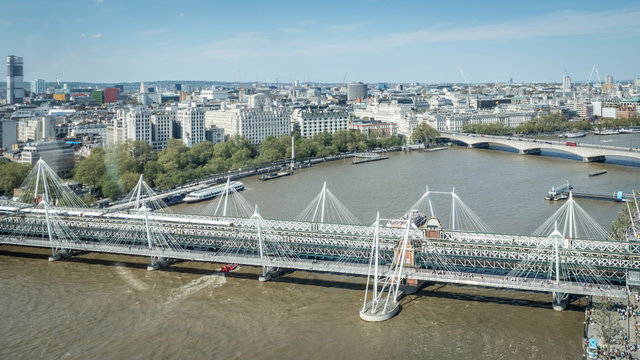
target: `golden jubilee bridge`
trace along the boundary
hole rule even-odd
[[[494,233],[454,192],[438,192],[427,189],[420,199],[404,213],[393,219],[376,218],[372,225],[362,225],[325,186],[295,220],[264,220],[257,206],[252,207],[231,186],[215,201],[211,202],[204,212],[213,215],[189,215],[172,213],[162,201],[146,201],[155,195],[141,177],[136,187],[128,196],[130,206],[122,210],[87,208],[62,182],[44,162],[39,161],[25,181],[21,201],[0,200],[0,244],[6,245],[50,248],[52,262],[83,252],[106,253],[149,257],[149,270],[155,270],[180,260],[247,265],[261,268],[260,280],[265,281],[285,269],[324,272],[367,277],[367,291],[359,313],[364,320],[375,321],[385,320],[397,314],[402,293],[417,288],[425,282],[434,282],[553,293],[553,309],[563,310],[569,294],[589,296],[627,297],[629,277],[637,276],[640,265],[640,243],[632,225],[625,241],[613,240],[579,205],[572,197],[530,236]],[[448,228],[443,227],[433,211],[432,196],[451,197],[451,213],[447,216]],[[632,218],[638,218],[638,208],[635,202]]]

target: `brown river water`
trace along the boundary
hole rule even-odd
[[[357,316],[364,296],[365,278],[295,271],[271,282],[258,283],[256,268],[242,267],[227,276],[218,273],[221,264],[180,263],[159,271],[147,272],[148,259],[110,255],[88,254],[53,263],[47,262],[48,250],[0,246],[0,359],[120,359],[124,358],[237,359],[325,359],[329,358],[368,359],[402,358],[441,359],[580,359],[585,299],[572,303],[565,312],[551,310],[551,295],[435,284],[403,299],[401,313],[383,323],[366,323]],[[521,156],[506,151],[454,148],[446,151],[389,154],[391,159],[352,166],[348,160],[320,164],[287,177],[261,183],[256,177],[242,179],[247,189],[241,194],[252,204],[258,204],[264,218],[292,219],[319,193],[323,182],[364,224],[374,223],[376,210],[386,217],[398,217],[422,195],[426,186],[435,191],[449,191],[455,186],[457,195],[497,232],[530,234],[562,204],[543,200],[550,187],[569,180],[577,190],[595,192],[640,189],[640,167],[611,164],[588,164],[559,157]],[[579,200],[579,204],[597,221],[607,228],[621,205],[612,202]],[[174,205],[174,211],[201,214],[208,203]],[[447,217],[450,198],[434,198],[435,209]],[[608,170],[607,174],[589,178],[587,173],[600,169]],[[640,137],[619,137],[621,143],[640,142]]]

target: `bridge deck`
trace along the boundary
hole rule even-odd
[[[491,143],[510,147],[526,153],[527,151],[535,149],[558,151],[569,153],[579,156],[586,160],[596,158],[609,156],[624,157],[640,160],[640,148],[623,147],[582,143],[577,139],[570,139],[563,141],[542,140],[527,138],[515,138],[499,136],[482,135],[478,135],[462,133],[442,133],[442,137],[461,142],[472,146],[480,144]],[[579,146],[567,146],[567,142],[575,143]]]
[[[119,246],[99,244],[91,244],[78,242],[56,241],[55,245],[62,248],[86,252],[108,253],[135,256],[166,258],[203,262],[222,263],[236,263],[241,265],[274,267],[288,269],[333,273],[347,275],[366,276],[369,271],[368,264],[338,264],[334,263],[301,259],[262,258],[258,256],[246,255],[242,256],[222,255],[206,251],[166,249],[149,249],[143,246]],[[437,271],[426,269],[408,268],[402,277],[433,282],[516,290],[523,291],[550,292],[584,295],[623,298],[628,295],[626,288],[618,286],[602,286],[563,281],[557,283],[547,280],[500,276],[484,274],[474,274],[446,271]],[[0,244],[46,248],[50,248],[52,244],[49,240],[31,239],[21,239],[9,237],[0,237]],[[388,270],[389,266],[380,266],[381,274]]]

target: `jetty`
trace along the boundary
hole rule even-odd
[[[385,156],[378,153],[358,153],[354,155],[354,159],[351,164],[359,164],[374,161],[384,160],[390,158],[387,156]]]

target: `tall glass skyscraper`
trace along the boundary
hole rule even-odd
[[[24,100],[24,94],[25,94],[23,82],[23,58],[13,55],[9,55],[7,58],[7,104],[18,103],[22,103]]]

